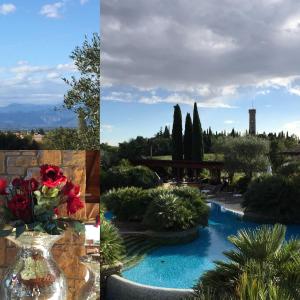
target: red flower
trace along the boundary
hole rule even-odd
[[[12,182],[12,185],[15,187],[21,187],[23,185],[24,181],[22,178],[14,178]]]
[[[7,195],[8,193],[6,191],[7,185],[7,181],[4,179],[0,179],[0,195]]]
[[[80,186],[78,185],[74,185],[71,181],[67,181],[65,185],[62,190],[64,195],[69,196],[67,197],[72,197],[79,196],[80,190]]]
[[[15,178],[14,180],[13,178],[12,184],[14,187],[22,189],[24,192],[29,193],[34,191],[38,189],[39,185],[38,181],[36,179],[32,178],[28,180],[25,180],[21,178]]]
[[[67,181],[65,185],[62,190],[64,195],[67,196],[67,212],[69,215],[72,214],[76,213],[78,210],[84,207],[84,203],[81,200],[79,196],[80,194],[80,186],[78,185],[73,184],[71,181]]]
[[[68,215],[73,214],[75,214],[78,210],[83,208],[84,206],[84,204],[79,197],[75,196],[73,197],[68,197],[67,204],[67,211]]]
[[[58,208],[54,208],[54,214],[58,216],[59,215],[59,211]]]
[[[30,180],[26,180],[27,185],[29,185],[31,190],[32,191],[36,191],[38,189],[39,185],[38,181],[36,179],[32,178]]]
[[[31,218],[31,210],[30,203],[31,205],[31,200],[25,196],[20,194],[16,194],[8,203],[8,207],[15,217],[24,221],[25,222],[29,222]]]
[[[43,185],[44,185],[51,188],[57,187],[59,185],[65,182],[66,182],[67,178],[64,176],[62,171],[58,166],[48,165],[43,165],[42,167],[41,165],[40,172],[41,176]]]

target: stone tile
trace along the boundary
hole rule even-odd
[[[40,179],[40,167],[31,167],[29,168],[28,168],[26,173],[26,177],[31,178],[33,177],[38,180]]]
[[[21,151],[21,155],[28,156],[26,155],[36,156],[37,152],[38,151]]]
[[[37,158],[33,156],[12,156],[7,157],[7,166],[12,166],[21,167],[25,166],[28,167],[37,166]]]
[[[8,166],[7,168],[7,172],[9,175],[24,176],[25,174],[25,168],[23,167],[16,167]]]
[[[59,165],[57,166],[61,165],[62,159],[61,151],[59,150],[40,150],[38,153],[38,162],[39,166],[44,165],[42,164]]]
[[[62,162],[63,166],[76,166],[85,167],[85,151],[77,151],[66,150],[62,151],[62,158],[63,156]]]
[[[5,154],[6,155],[12,156],[15,155],[19,155],[22,153],[19,151],[6,151]]]

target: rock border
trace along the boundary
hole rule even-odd
[[[112,275],[107,278],[106,295],[106,299],[113,300],[176,300],[181,300],[187,297],[192,296],[193,290],[191,289],[187,289],[165,288],[139,284],[124,278],[117,275]]]

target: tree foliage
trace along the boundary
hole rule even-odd
[[[299,214],[300,216],[300,176],[291,177],[276,175],[274,176],[266,176],[255,179],[250,185],[247,192],[245,193],[243,205],[245,208],[245,215],[255,213],[273,221],[284,223],[300,223]]]
[[[284,299],[297,300],[300,293],[299,287],[300,279],[300,240],[295,240],[285,241],[286,227],[278,224],[272,227],[262,226],[254,230],[240,230],[237,235],[228,237],[230,242],[235,246],[234,250],[223,252],[228,260],[215,262],[216,268],[203,274],[195,288],[195,299],[208,299],[221,300],[225,299],[242,300],[275,300]],[[204,295],[213,295],[213,298],[205,298]]]
[[[180,106],[178,104],[174,106],[173,124],[172,133],[172,159],[175,160],[182,160],[183,158],[183,146],[182,127],[182,118]]]
[[[273,172],[277,172],[278,169],[283,165],[287,158],[280,153],[286,149],[283,139],[276,139],[272,138],[270,142],[270,147],[269,156]]]
[[[11,132],[0,132],[0,149],[5,150],[37,150],[41,148],[40,144],[33,140],[31,135],[27,135],[23,138],[19,137],[13,133]]]
[[[159,184],[159,177],[152,170],[145,166],[133,166],[129,165],[125,166],[120,164],[119,166],[115,166],[106,171],[105,172],[105,177],[102,177],[101,187],[102,187],[101,191],[104,192],[110,189],[124,187],[128,186],[132,186],[144,188],[153,188]]]
[[[203,141],[203,134],[200,120],[198,112],[197,104],[195,103],[194,102],[193,117],[193,122],[192,141],[192,159],[196,161],[203,161],[204,156]]]
[[[72,76],[71,79],[64,78],[64,81],[70,86],[70,90],[66,94],[64,98],[64,106],[68,109],[73,110],[77,115],[80,123],[79,138],[83,149],[99,149],[100,139],[100,39],[99,35],[95,33],[90,41],[87,36],[81,47],[77,46],[70,56],[74,63],[80,73],[80,77]]]
[[[269,165],[268,157],[267,154],[268,154],[269,146],[268,141],[254,136],[244,136],[236,138],[228,137],[221,139],[219,138],[217,143],[215,143],[215,151],[224,154],[224,159],[225,167],[228,172],[232,177],[235,172],[244,172],[248,178],[252,178],[253,174],[256,172],[266,172]]]
[[[71,149],[86,150],[85,145],[86,144],[81,143],[80,135],[77,129],[71,128],[63,128],[61,127],[47,132],[43,140],[43,148],[49,150],[69,150]]]
[[[184,139],[184,159],[187,160],[191,160],[192,158],[192,147],[193,127],[191,117],[189,113],[186,116],[185,124]]]

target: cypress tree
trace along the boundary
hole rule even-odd
[[[165,126],[164,133],[163,132],[163,137],[168,138],[170,138],[170,132],[168,126]]]
[[[193,122],[192,141],[192,159],[196,161],[203,161],[204,154],[203,145],[203,136],[201,124],[199,116],[196,102],[194,103],[193,118]]]
[[[172,159],[175,160],[182,160],[183,158],[183,148],[182,129],[182,117],[181,110],[178,104],[174,106],[173,124],[172,133]]]
[[[193,127],[191,117],[189,113],[187,113],[185,122],[184,141],[184,159],[187,160],[191,160],[192,158],[192,133]]]

